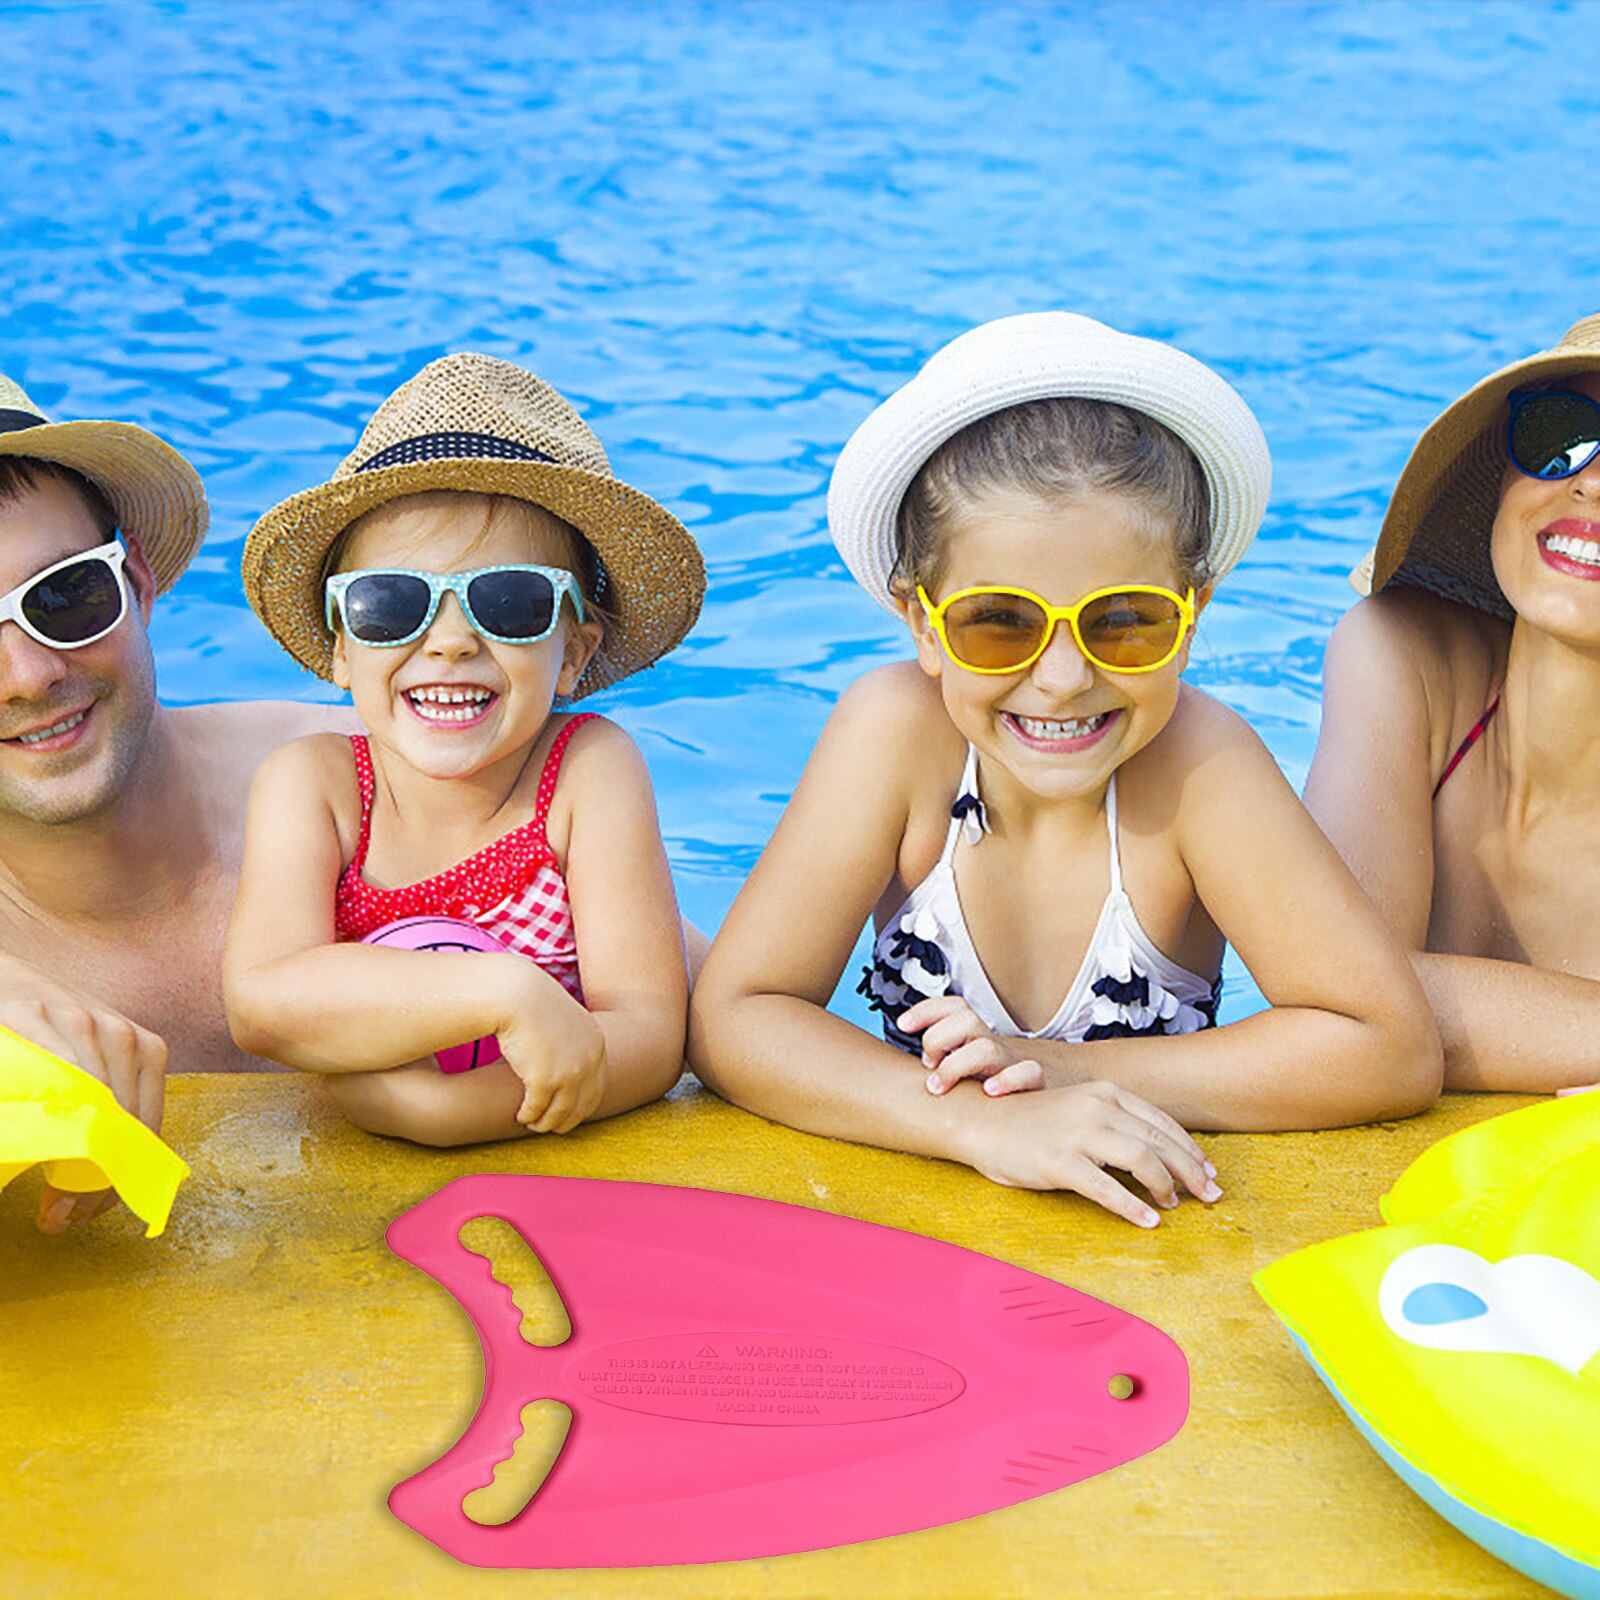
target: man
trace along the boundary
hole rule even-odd
[[[219,962],[241,858],[248,788],[261,758],[289,738],[348,724],[348,714],[312,705],[249,702],[173,710],[158,703],[147,626],[155,598],[174,583],[201,544],[209,517],[195,470],[157,437],[129,424],[97,421],[51,424],[17,385],[0,376],[0,1023],[76,1063],[111,1087],[119,1102],[153,1129],[160,1124],[165,1070],[262,1069],[231,1040],[223,1008]],[[38,1226],[54,1233],[107,1209],[111,1195],[64,1196],[46,1188]]]

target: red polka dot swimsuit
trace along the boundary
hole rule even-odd
[[[359,734],[351,737],[361,800],[360,834],[355,852],[336,888],[335,920],[338,939],[357,942],[386,924],[412,916],[458,917],[488,931],[508,947],[532,959],[581,1003],[583,999],[568,888],[547,838],[546,823],[564,753],[574,730],[598,714],[573,715],[555,739],[540,777],[534,818],[454,867],[421,882],[394,889],[379,889],[361,876],[369,845],[374,778],[368,738]]]

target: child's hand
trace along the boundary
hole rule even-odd
[[[983,1078],[984,1092],[992,1096],[1044,1088],[1044,1072],[1038,1062],[1024,1056],[985,1025],[962,996],[948,995],[918,1002],[899,1017],[896,1025],[905,1033],[921,1033],[922,1061],[929,1074],[925,1084],[931,1094],[940,1095],[965,1077]]]
[[[1072,1190],[1144,1228],[1157,1226],[1158,1213],[1103,1169],[1110,1166],[1135,1176],[1163,1209],[1177,1205],[1179,1182],[1200,1200],[1210,1202],[1221,1198],[1213,1167],[1184,1129],[1161,1109],[1109,1083],[1096,1082],[1045,1091],[1019,1100],[1004,1100],[973,1123],[969,1164],[991,1180],[1010,1186],[1042,1190]]]
[[[591,1116],[600,1104],[605,1084],[605,1038],[600,1026],[581,1005],[560,991],[554,1005],[545,986],[553,986],[553,980],[528,963],[530,976],[540,980],[535,1004],[516,1006],[508,1020],[495,1028],[503,1056],[524,1084],[524,1097],[515,1119],[533,1132],[569,1132]]]

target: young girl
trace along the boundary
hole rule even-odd
[[[769,847],[722,927],[695,992],[690,1060],[718,1091],[761,1113],[811,1130],[964,1161],[1003,1184],[1076,1190],[1146,1227],[1158,1214],[1101,1169],[1131,1172],[1161,1206],[1176,1204],[1178,1186],[1215,1200],[1214,1170],[1183,1130],[1317,1127],[1417,1112],[1438,1095],[1439,1041],[1406,957],[1243,721],[1180,680],[1197,616],[1258,527],[1269,487],[1266,445],[1244,402],[1215,374],[1174,349],[1059,312],[1014,317],[969,331],[867,420],[840,456],[828,504],[834,537],[857,580],[909,625],[917,662],[874,670],[842,696]],[[879,1043],[825,1009],[868,913],[879,931],[863,990],[884,1019]],[[1273,1009],[1219,1029],[1215,1026],[1224,939],[1233,940]]]
[[[262,766],[252,792],[244,866],[223,969],[231,1025],[242,1049],[324,1075],[345,1114],[367,1129],[439,1146],[571,1128],[659,1097],[682,1068],[687,983],[683,939],[646,769],[632,741],[603,718],[553,709],[652,663],[688,632],[704,591],[703,563],[689,533],[661,507],[613,478],[600,444],[560,395],[510,363],[464,353],[433,363],[382,405],[333,481],[279,505],[253,528],[244,555],[245,589],[262,620],[297,661],[349,690],[366,734],[317,736],[285,746]]]

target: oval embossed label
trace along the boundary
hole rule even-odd
[[[893,1346],[820,1334],[712,1331],[653,1336],[602,1346],[576,1356],[566,1374],[582,1394],[618,1408],[681,1420],[774,1426],[813,1425],[879,1421],[931,1411],[959,1397],[966,1385],[960,1372],[936,1358]]]

